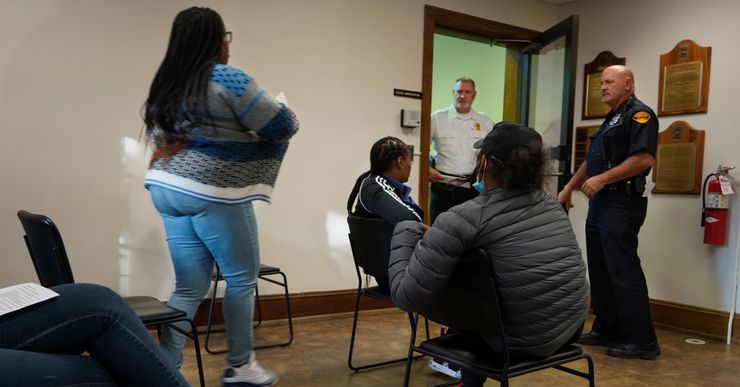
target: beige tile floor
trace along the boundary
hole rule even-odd
[[[606,356],[602,347],[583,347],[595,360],[596,386],[740,386],[740,342],[727,346],[722,339],[664,329],[657,329],[663,355],[654,361],[618,359]],[[257,358],[264,367],[277,371],[280,375],[278,386],[402,386],[404,365],[396,365],[355,373],[346,366],[352,319],[351,313],[326,316],[302,318],[294,320],[295,341],[288,347],[257,350]],[[361,312],[355,362],[374,361],[391,357],[402,357],[406,353],[410,331],[406,314],[396,309]],[[546,370],[511,379],[511,386],[587,386],[587,381],[556,370]],[[414,361],[410,386],[431,386],[450,380],[429,369],[426,364],[427,358]],[[211,355],[203,352],[207,386],[219,386],[224,363],[224,355]],[[282,339],[287,331],[286,322],[265,322],[255,330],[257,343]],[[186,348],[183,373],[195,387],[198,383],[193,348]],[[706,341],[705,345],[686,344],[686,338],[699,338]],[[223,335],[215,335],[212,342],[216,346],[224,345]],[[573,368],[586,369],[585,360],[572,364]],[[497,382],[489,380],[486,386],[498,386]]]

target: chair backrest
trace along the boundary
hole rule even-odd
[[[430,320],[462,330],[484,332],[494,332],[503,335],[503,324],[497,294],[493,267],[490,259],[483,250],[474,250],[463,255],[458,263],[452,276],[437,298],[424,310],[419,313]]]
[[[388,277],[388,269],[390,249],[390,242],[393,234],[394,226],[383,219],[366,218],[349,215],[347,219],[350,231],[349,237],[354,259],[357,266],[362,268],[364,273],[376,276]]]
[[[22,210],[17,213],[25,232],[24,238],[35,269],[41,285],[48,287],[68,283],[74,283],[73,275],[60,233],[53,221],[44,215],[35,214]]]

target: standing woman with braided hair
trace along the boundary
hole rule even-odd
[[[277,374],[262,368],[254,358],[252,329],[254,294],[260,264],[257,225],[251,202],[255,200],[269,201],[288,142],[298,129],[298,121],[290,109],[270,98],[249,75],[227,64],[232,36],[217,13],[209,8],[192,7],[178,13],[173,23],[168,49],[152,83],[144,111],[146,138],[155,147],[145,184],[163,220],[176,277],[175,289],[167,304],[186,312],[191,319],[210,286],[213,263],[217,262],[227,283],[223,306],[228,346],[227,365],[223,378],[224,386],[271,386],[277,381]],[[165,329],[161,338],[161,347],[177,367],[181,366],[184,337],[172,329]]]

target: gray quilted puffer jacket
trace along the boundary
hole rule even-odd
[[[495,188],[440,215],[430,229],[425,232],[421,224],[413,221],[403,221],[396,226],[391,244],[389,271],[393,303],[405,311],[418,311],[435,300],[452,274],[459,258],[466,252],[478,248],[484,249],[493,261],[508,345],[512,352],[534,356],[548,356],[567,343],[584,322],[589,304],[589,290],[585,275],[586,271],[576,239],[569,220],[559,204],[543,191],[509,191],[502,188]]]

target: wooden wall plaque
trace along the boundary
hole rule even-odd
[[[575,128],[574,145],[574,152],[573,173],[575,173],[583,162],[588,152],[590,143],[589,138],[591,135],[599,130],[600,125],[593,125],[589,126],[580,126]]]
[[[661,116],[697,113],[706,113],[708,109],[708,97],[711,57],[711,47],[702,47],[691,40],[687,39],[680,42],[669,52],[660,56],[659,88],[657,114]]]
[[[657,152],[652,172],[652,180],[656,184],[651,193],[674,194],[700,194],[702,182],[702,175],[705,131],[694,129],[688,122],[679,120],[673,123],[666,129],[659,133]]]
[[[626,65],[626,58],[615,56],[611,51],[601,51],[593,61],[584,65],[583,101],[582,112],[582,119],[590,119],[601,118],[606,117],[611,108],[601,100],[601,95],[600,84],[602,71],[606,68],[612,65]]]

